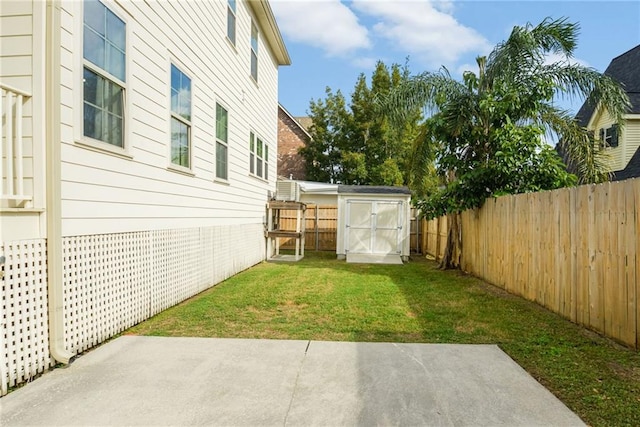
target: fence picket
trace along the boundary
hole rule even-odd
[[[465,270],[515,294],[536,302],[579,324],[592,328],[637,349],[640,343],[640,307],[638,303],[640,296],[640,214],[640,179],[621,182],[582,186],[546,192],[524,194],[487,200],[481,209],[461,213],[462,235],[462,253],[461,266]],[[440,260],[441,254],[438,227],[444,221],[443,217],[422,223],[425,232],[423,252]]]

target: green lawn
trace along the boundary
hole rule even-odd
[[[477,279],[455,272],[437,270],[435,263],[422,259],[414,259],[404,266],[348,264],[335,260],[334,253],[310,253],[302,261],[292,264],[262,263],[177,306],[167,310],[129,330],[129,334],[172,336],[225,337],[359,341],[450,343],[484,343],[497,344],[590,425],[640,425],[640,353],[625,348],[569,322],[534,304],[508,294]]]

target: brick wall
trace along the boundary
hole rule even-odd
[[[308,138],[305,133],[291,117],[280,108],[278,110],[278,154],[277,175],[287,178],[291,178],[295,180],[305,180],[305,163],[303,157],[298,154],[298,150],[305,145]]]

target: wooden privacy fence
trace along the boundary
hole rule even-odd
[[[306,221],[305,246],[305,250],[330,251],[337,251],[337,224],[338,210],[336,205],[318,205],[308,204],[305,215]],[[423,235],[421,222],[417,220],[417,209],[411,209],[410,234],[410,247],[412,252],[421,253],[422,243],[421,235]],[[280,214],[279,230],[295,231],[296,223],[296,210],[282,210]],[[283,239],[281,247],[285,249],[293,249],[295,246],[295,239]]]
[[[305,214],[306,227],[305,240],[305,250],[332,251],[336,251],[337,233],[337,206],[333,205],[316,205],[308,204]],[[296,223],[296,211],[292,210],[281,210],[280,217],[279,229],[295,231]],[[295,243],[294,239],[283,240],[282,240],[281,248],[292,249]]]
[[[421,242],[421,246],[424,250],[425,255],[432,257],[435,259],[440,260],[444,255],[444,250],[446,245],[447,231],[448,230],[447,217],[444,216],[430,221],[423,220],[421,221],[423,230]]]
[[[524,194],[488,200],[481,209],[463,212],[461,216],[462,239],[461,268],[510,292],[536,302],[576,323],[586,326],[637,349],[640,347],[640,252],[640,179],[621,182],[582,186],[547,192]],[[435,254],[437,240],[426,237],[426,253]],[[424,227],[429,230],[438,228],[433,219]]]

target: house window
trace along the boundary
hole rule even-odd
[[[191,126],[191,82],[190,78],[175,66],[171,63],[171,163],[186,168],[190,168]]]
[[[124,147],[124,106],[126,71],[126,26],[124,22],[98,0],[88,0],[84,2],[83,37],[83,136],[119,147]]]
[[[257,137],[252,133],[250,133],[250,140],[249,144],[250,152],[250,163],[249,167],[250,173],[261,178],[268,180],[268,145],[263,142],[259,137]]]
[[[258,30],[255,24],[252,19],[251,26],[251,75],[256,82],[258,81]]]
[[[228,0],[227,13],[227,37],[235,47],[236,39],[236,0]]]
[[[600,142],[601,148],[612,147],[618,147],[618,126],[615,124],[608,128],[600,128]]]
[[[249,162],[249,166],[250,174],[255,174],[255,136],[252,131],[250,134],[250,141],[249,145],[250,147]]]
[[[228,178],[228,114],[227,110],[218,104],[216,104],[216,178],[227,180]]]

